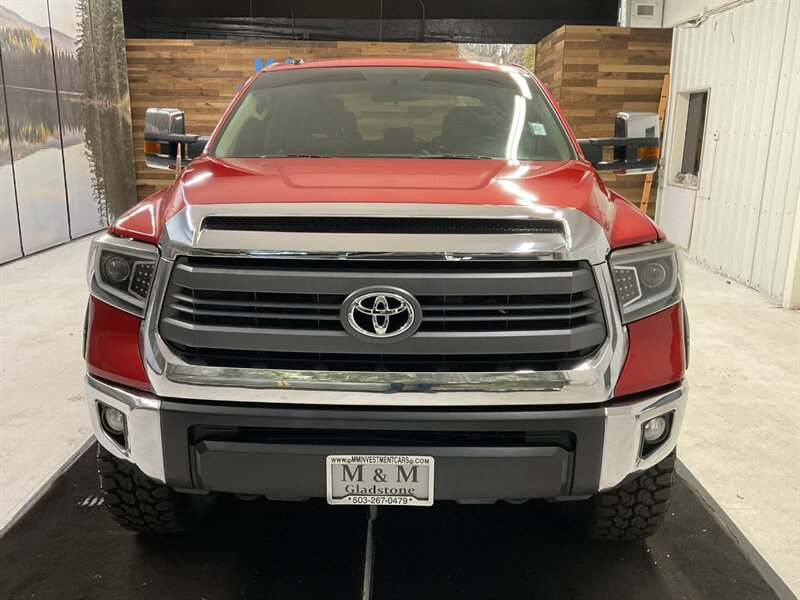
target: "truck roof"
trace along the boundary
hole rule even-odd
[[[491,63],[454,59],[415,57],[411,58],[391,57],[372,57],[368,58],[337,58],[313,60],[296,63],[276,63],[266,66],[263,70],[275,71],[288,69],[309,68],[358,67],[412,67],[445,68],[523,72],[522,68],[516,65],[502,65]]]

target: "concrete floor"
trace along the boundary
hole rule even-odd
[[[691,388],[690,407],[679,449],[682,460],[795,593],[800,593],[800,313],[779,309],[777,302],[688,261],[686,265],[686,295],[692,327],[692,356],[689,374]],[[89,240],[85,238],[0,268],[0,528],[6,526],[38,495],[56,472],[87,443],[90,433],[82,386],[81,332],[87,292],[84,272]]]
[[[780,308],[777,301],[687,261],[685,294],[691,327],[690,390],[689,409],[679,446],[679,457],[795,593],[800,595],[800,313]]]
[[[82,356],[82,329],[88,293],[85,272],[91,237],[87,237],[0,267],[0,530],[9,523],[31,500],[63,465],[85,445],[92,432],[84,399],[83,380],[85,368]]]

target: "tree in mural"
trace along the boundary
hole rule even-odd
[[[42,90],[54,90],[53,64],[60,75],[58,84],[61,91],[79,92],[81,83],[78,62],[75,55],[56,47],[54,55],[48,41],[42,39],[31,29],[0,27],[0,39],[2,39],[2,51],[5,58],[5,79],[9,85]]]
[[[89,101],[85,103],[86,143],[89,150],[98,198],[98,207],[102,215],[110,222],[135,202],[136,194],[133,167],[134,161],[131,134],[131,127],[121,7],[120,2],[101,2],[86,0],[77,0],[76,5],[78,23],[77,54],[83,91]]]
[[[78,0],[76,5],[77,21],[76,53],[78,60],[82,89],[86,95],[94,99],[97,95],[95,80],[96,76],[95,72],[94,53],[92,49],[92,37],[89,7],[89,0]]]

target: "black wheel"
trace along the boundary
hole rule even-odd
[[[168,533],[185,531],[191,528],[211,511],[216,499],[213,495],[196,495],[182,494],[144,475],[135,465],[114,456],[98,443],[97,458],[98,473],[104,501],[114,520],[120,525],[130,530],[145,533]]]
[[[653,534],[664,521],[673,485],[676,455],[674,451],[670,455],[632,480],[616,488],[593,496],[585,501],[566,503],[561,507],[565,516],[576,533],[588,538],[612,541],[642,540]]]

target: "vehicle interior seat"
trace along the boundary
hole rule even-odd
[[[352,112],[346,111],[343,99],[336,97],[310,98],[300,109],[292,111],[296,118],[284,129],[285,145],[284,150],[288,153],[313,154],[332,154],[357,152],[362,142],[362,136],[358,130],[355,116]]]
[[[464,143],[474,139],[483,138],[492,138],[503,139],[502,133],[503,129],[502,124],[493,120],[488,110],[482,106],[457,106],[450,109],[443,121],[441,135],[436,137],[432,141],[433,145],[456,151],[460,149]]]
[[[377,153],[404,155],[410,155],[417,154],[419,150],[416,140],[416,135],[415,130],[411,127],[385,127],[383,133],[382,139],[375,143],[373,150]]]

